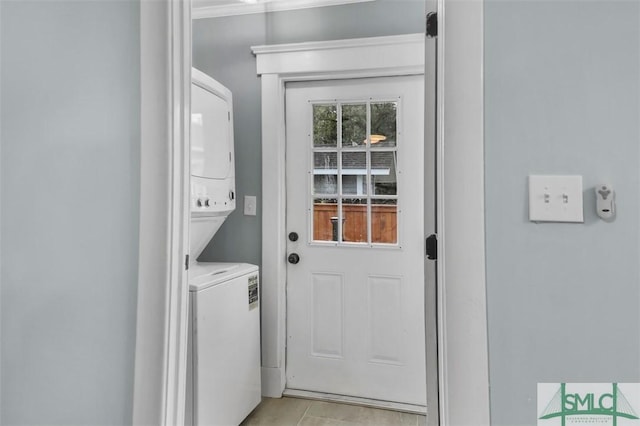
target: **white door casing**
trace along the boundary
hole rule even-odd
[[[437,75],[437,165],[438,229],[439,244],[438,277],[438,329],[440,425],[489,425],[490,421],[485,260],[484,189],[483,64],[483,13],[485,0],[438,0]]]
[[[286,85],[287,170],[287,233],[295,232],[299,238],[288,242],[289,250],[299,255],[299,263],[289,265],[287,271],[287,388],[409,404],[424,408],[426,401],[424,305],[423,199],[428,198],[433,209],[434,188],[424,189],[423,75],[293,83]]]
[[[253,51],[257,58],[257,73],[261,75],[262,89],[262,194],[263,198],[262,237],[262,346],[263,396],[280,397],[285,387],[286,309],[285,287],[286,283],[285,170],[285,82],[423,74],[424,70],[424,34],[411,34],[407,35],[360,39],[253,47]],[[380,61],[381,56],[387,60]]]
[[[188,310],[188,287],[185,257],[188,252],[189,194],[189,152],[191,61],[191,0],[144,1],[140,3],[141,97],[141,167],[139,259],[135,363],[132,423],[136,425],[153,425],[170,426],[184,423],[186,389]]]

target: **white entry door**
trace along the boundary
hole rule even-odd
[[[287,279],[287,388],[426,406],[424,292],[424,151],[423,122],[424,76],[413,76],[296,83],[286,85],[286,157],[288,258]]]

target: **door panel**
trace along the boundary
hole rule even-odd
[[[288,252],[298,254],[301,261],[287,268],[287,388],[422,405],[426,404],[424,304],[424,187],[423,76],[396,77],[287,84],[286,88],[287,182],[287,232],[298,232],[300,239],[288,242]]]
[[[391,277],[369,276],[367,285],[368,293],[368,304],[369,308],[368,317],[369,349],[370,347],[369,361],[374,362],[401,365],[403,356],[401,352],[401,338],[403,329],[402,290],[402,277]]]
[[[318,357],[343,358],[343,322],[342,309],[344,300],[343,293],[343,278],[341,274],[312,273],[312,284],[311,307],[312,311],[310,328],[312,332],[311,346],[311,355]]]

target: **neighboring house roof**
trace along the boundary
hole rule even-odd
[[[343,152],[342,163],[343,174],[347,174],[347,170],[357,170],[366,169],[366,156],[365,152]],[[380,169],[395,170],[395,152],[385,152],[373,151],[371,156],[372,160],[371,170]],[[328,152],[323,155],[317,155],[321,153],[316,152],[314,156],[314,169],[337,169],[337,154],[334,152]]]
[[[370,173],[372,177],[372,183],[375,183],[376,187],[387,185],[395,188],[397,176],[396,175],[396,152],[392,151],[373,151],[371,154],[372,167]],[[366,157],[366,153],[364,152],[343,152],[341,176],[367,176]],[[316,176],[320,175],[335,176],[338,174],[337,161],[337,152],[326,152],[321,155],[317,151],[314,156],[314,169],[313,174]],[[396,192],[392,189],[390,193]]]

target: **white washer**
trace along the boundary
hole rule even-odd
[[[257,266],[248,264],[210,263],[199,263],[191,269],[190,290],[190,320],[187,395],[187,425],[208,426],[237,426],[261,401],[259,280]]]

